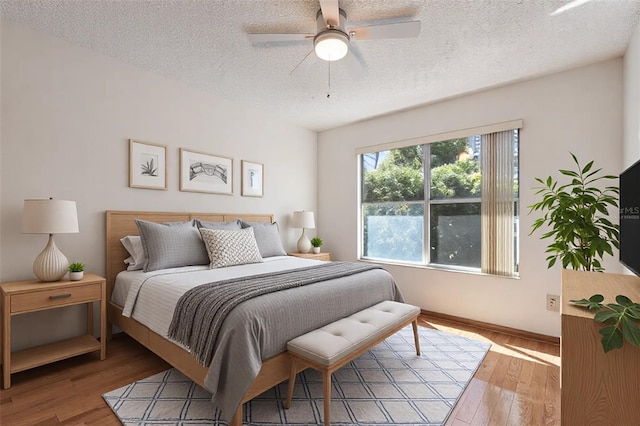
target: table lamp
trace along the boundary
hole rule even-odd
[[[33,272],[39,280],[45,282],[58,281],[66,274],[69,264],[67,259],[57,247],[53,239],[53,234],[64,233],[79,233],[78,225],[76,203],[72,201],[47,199],[28,199],[24,201],[22,221],[22,233],[49,234],[49,239],[47,245],[34,261]]]
[[[293,212],[292,228],[302,228],[302,233],[300,238],[297,243],[297,248],[299,253],[308,253],[311,248],[311,244],[309,239],[305,233],[305,228],[311,229],[315,228],[314,216],[314,212],[302,211]]]

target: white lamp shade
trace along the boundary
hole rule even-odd
[[[318,57],[326,61],[336,61],[341,59],[348,53],[348,44],[349,40],[347,35],[340,31],[336,30],[328,30],[317,35],[314,40],[314,49]]]
[[[294,211],[293,214],[292,224],[292,228],[304,228],[311,229],[315,228],[314,213],[309,211]]]
[[[74,201],[45,199],[29,199],[24,201],[22,220],[22,233],[44,234],[75,233],[79,232],[78,224],[76,203]]]

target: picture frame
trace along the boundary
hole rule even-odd
[[[241,195],[249,197],[263,197],[264,193],[264,164],[250,161],[242,160],[241,165],[242,172],[241,175],[242,179],[241,186]]]
[[[133,139],[129,139],[129,187],[134,188],[138,188],[160,190],[167,190],[167,146],[155,143],[142,141]]]
[[[233,195],[233,159],[231,158],[208,153],[180,148],[180,191],[189,192],[196,192],[229,195]]]

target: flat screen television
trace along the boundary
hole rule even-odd
[[[620,262],[638,276],[640,276],[640,161],[638,161],[620,174],[619,183],[620,195],[619,193],[620,221],[620,245],[619,250],[620,258]]]

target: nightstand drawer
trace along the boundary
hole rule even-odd
[[[16,294],[11,297],[11,312],[14,313],[26,311],[32,311],[71,304],[81,303],[84,301],[100,300],[101,296],[101,287],[99,283],[94,284],[90,284],[69,288],[52,289],[32,292],[23,294]]]

